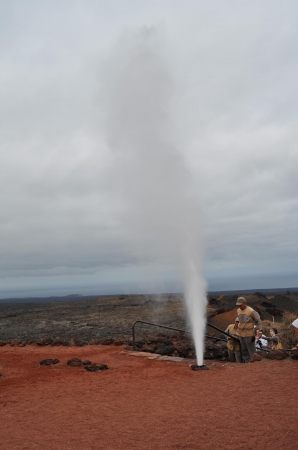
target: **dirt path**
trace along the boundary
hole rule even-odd
[[[41,449],[70,450],[83,449],[128,450],[159,449],[204,449],[208,450],[221,449],[282,449],[293,450],[297,448],[297,384],[298,362],[289,359],[282,361],[271,361],[265,360],[247,365],[238,365],[210,362],[210,371],[191,371],[187,363],[161,361],[129,355],[122,347],[89,346],[81,348],[42,347],[30,346],[20,348],[0,347],[0,408],[1,412],[0,431],[0,449]],[[72,357],[108,364],[110,370],[91,373],[80,367],[68,367],[65,362]],[[39,366],[39,360],[56,357],[62,362],[54,366]]]

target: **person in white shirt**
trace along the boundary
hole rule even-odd
[[[293,347],[293,350],[298,350],[298,316],[297,319],[295,319],[292,323],[292,324],[294,327],[296,337],[297,341],[297,343],[295,347]]]
[[[266,341],[263,337],[262,339],[262,330],[257,330],[256,338],[255,342],[256,350],[259,351],[263,349],[267,349],[267,339]]]

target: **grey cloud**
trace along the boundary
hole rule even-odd
[[[34,273],[46,285],[46,276],[73,276],[92,282],[87,276],[106,265],[120,277],[119,266],[133,287],[137,280],[136,267],[158,264],[151,236],[165,226],[159,219],[151,223],[147,235],[132,232],[125,215],[127,204],[122,195],[134,185],[134,178],[127,184],[125,166],[121,169],[119,147],[127,135],[137,127],[134,140],[141,143],[144,130],[162,123],[175,146],[177,160],[187,164],[196,186],[192,191],[192,179],[185,179],[190,195],[201,198],[201,209],[204,215],[207,253],[206,276],[214,281],[222,269],[232,285],[233,274],[242,277],[254,271],[265,274],[268,268],[277,275],[281,265],[287,271],[297,264],[298,254],[296,232],[298,203],[297,166],[297,94],[298,56],[296,47],[298,8],[296,2],[229,3],[183,2],[152,2],[142,5],[135,1],[121,2],[65,2],[11,1],[1,3],[0,28],[1,37],[0,132],[0,221],[1,275],[13,279],[21,288],[25,276],[31,274],[30,282],[34,287]],[[111,60],[118,39],[129,39],[130,30],[148,30],[159,22],[164,43],[163,57],[170,70],[170,76],[164,71],[162,82],[151,100],[167,106],[156,115],[140,110],[140,100],[150,101],[150,91],[156,84],[156,62],[143,53],[139,57],[147,58],[148,83],[135,89],[136,101],[132,103],[130,116],[123,110],[108,111],[107,95],[121,101],[126,109],[129,98],[124,88],[118,85],[118,91],[103,91],[108,76],[108,86],[116,86],[119,72],[127,62],[120,51],[118,60]],[[143,171],[133,176],[150,183],[150,172]],[[173,177],[170,193],[176,197],[180,192]],[[159,177],[168,180],[169,173],[160,166]],[[173,215],[173,228],[184,219]],[[136,241],[143,256],[141,261],[135,251]],[[110,66],[105,74],[102,68],[110,57]],[[119,135],[109,132],[116,124]],[[150,204],[145,214],[150,222]],[[134,73],[128,73],[132,86]],[[133,162],[123,158],[124,165]],[[136,212],[136,223],[141,220]],[[153,139],[147,145],[156,145]]]

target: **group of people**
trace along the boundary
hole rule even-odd
[[[248,363],[252,355],[258,351],[267,349],[268,347],[274,350],[282,348],[281,339],[277,332],[276,328],[270,328],[269,336],[268,337],[263,334],[261,320],[259,314],[252,308],[247,305],[245,297],[238,297],[236,304],[240,308],[236,311],[238,315],[235,320],[235,323],[228,326],[225,333],[229,335],[227,345],[230,361],[241,363],[241,362]],[[298,317],[293,323],[297,339],[298,341]],[[298,344],[293,348],[298,350]]]

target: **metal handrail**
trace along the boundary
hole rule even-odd
[[[144,321],[140,320],[136,320],[138,321],[135,321],[132,327],[133,345],[133,349],[135,352],[135,325],[138,323],[143,323],[149,325],[157,326],[158,327],[172,330],[177,331],[184,333],[192,333],[189,331],[183,330],[167,326],[157,324]]]
[[[140,320],[138,320],[133,323],[132,330],[133,344],[133,348],[134,352],[136,350],[135,339],[135,326],[137,323],[141,323],[171,330],[178,331],[184,333],[192,333],[191,331],[183,330],[172,327],[144,321]],[[207,322],[206,325],[211,327],[231,338],[238,341],[239,339],[221,330],[215,326]],[[220,338],[212,337],[208,335],[205,335],[209,338],[220,340]]]

